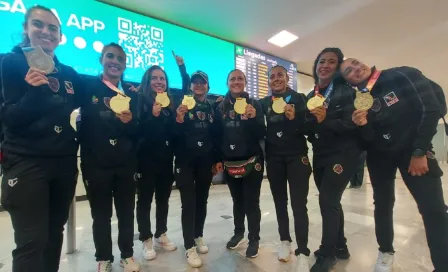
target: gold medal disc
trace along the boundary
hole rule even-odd
[[[236,113],[240,114],[244,114],[246,110],[247,103],[245,98],[236,98],[236,101],[234,105],[234,109]]]
[[[125,111],[129,110],[129,105],[131,100],[129,97],[120,95],[115,95],[117,96],[112,97],[110,101],[110,107],[114,112],[119,114]]]
[[[272,104],[272,109],[275,113],[280,114],[284,113],[285,111],[285,109],[284,109],[287,104],[283,98],[281,97],[277,98],[274,98],[273,105]]]
[[[46,74],[49,74],[53,72],[55,68],[55,64],[53,59],[48,55],[44,52],[40,46],[36,46],[38,47],[26,47],[22,48],[22,49],[27,60],[27,62],[30,68],[38,69]]]
[[[167,93],[165,92],[161,93],[157,93],[157,95],[155,101],[159,103],[160,103],[163,108],[168,107],[170,103],[170,100]]]
[[[354,105],[357,110],[362,110],[366,111],[370,109],[373,106],[374,100],[372,96],[369,92],[364,93],[358,92],[356,92],[356,97],[354,103]]]
[[[324,103],[325,99],[325,98],[319,95],[316,95],[309,99],[307,103],[307,108],[310,110],[312,110],[319,107],[322,107]]]
[[[196,103],[195,99],[191,96],[184,96],[183,100],[182,101],[182,105],[183,105],[187,106],[188,110],[189,110],[193,109],[196,105]]]

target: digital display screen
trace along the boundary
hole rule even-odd
[[[227,90],[225,79],[227,75],[235,66],[234,44],[158,20],[134,13],[92,0],[79,0],[68,3],[63,1],[47,0],[0,0],[0,25],[2,25],[2,40],[0,44],[0,53],[7,53],[22,40],[22,26],[26,10],[36,4],[42,5],[52,9],[61,22],[63,36],[61,44],[56,50],[56,54],[61,62],[74,68],[78,73],[95,76],[100,74],[102,70],[99,60],[101,51],[104,45],[113,42],[120,44],[125,50],[127,54],[127,68],[125,72],[125,80],[140,83],[145,71],[152,65],[158,65],[163,67],[167,73],[172,88],[182,88],[182,82],[177,64],[173,56],[172,51],[184,58],[189,74],[197,70],[202,70],[208,74],[210,82],[210,93],[224,95]]]
[[[263,98],[269,94],[268,73],[271,68],[277,65],[285,67],[288,72],[289,78],[288,86],[297,92],[297,66],[295,63],[276,57],[256,51],[255,50],[237,45],[235,48],[235,64],[236,68],[241,70],[245,73],[247,80],[247,85],[246,90],[250,96],[259,99]]]

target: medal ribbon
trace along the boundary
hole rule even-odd
[[[366,87],[362,90],[363,94],[365,92],[371,92],[372,89],[376,83],[381,73],[381,70],[376,70],[371,77],[368,82]]]
[[[102,79],[103,83],[112,90],[118,94],[124,97],[128,97],[124,94],[124,91],[122,87],[121,81],[119,82],[118,87],[115,86],[110,82],[108,80]]]
[[[333,90],[333,82],[331,82],[331,83],[327,88],[324,93],[324,101],[330,96]],[[319,92],[319,87],[317,84],[315,87],[315,96],[319,96],[320,95]]]

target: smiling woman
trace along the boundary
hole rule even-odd
[[[25,16],[25,22],[23,23],[24,31],[24,40],[22,44],[25,46],[33,45],[34,47],[39,46],[48,54],[53,57],[54,51],[59,44],[61,40],[61,27],[59,21],[56,16],[52,13],[50,9],[40,6],[35,6],[28,10]]]

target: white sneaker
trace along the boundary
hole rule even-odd
[[[102,261],[98,262],[98,267],[97,272],[111,272],[112,270],[112,263],[109,261]]]
[[[143,255],[144,259],[149,261],[150,260],[154,260],[156,257],[156,252],[154,249],[152,237],[144,242],[143,243]]]
[[[195,244],[196,242],[197,249],[199,253],[204,254],[208,253],[209,249],[205,244],[204,245],[203,238],[201,237],[199,237],[195,239]]]
[[[309,262],[308,257],[302,254],[301,253],[298,257],[297,255],[297,261],[296,272],[309,272],[310,270]]]
[[[288,241],[281,241],[281,244],[278,253],[278,260],[282,262],[289,262],[290,258],[291,248],[291,243]]]
[[[122,271],[127,272],[136,272],[140,271],[140,266],[135,262],[134,258],[130,257],[132,258],[121,259],[120,263],[121,267],[123,267],[124,270]]]
[[[191,247],[193,248],[188,249],[185,254],[188,264],[193,268],[198,268],[202,266],[202,261],[198,254],[196,250],[196,247]]]
[[[156,243],[156,247],[159,247],[164,249],[168,251],[173,251],[177,249],[177,246],[172,242],[170,240],[166,234],[167,233],[165,233],[160,236],[160,237],[155,239]]]
[[[392,272],[393,269],[394,255],[393,253],[387,253],[379,252],[378,258],[375,267],[374,272]]]

